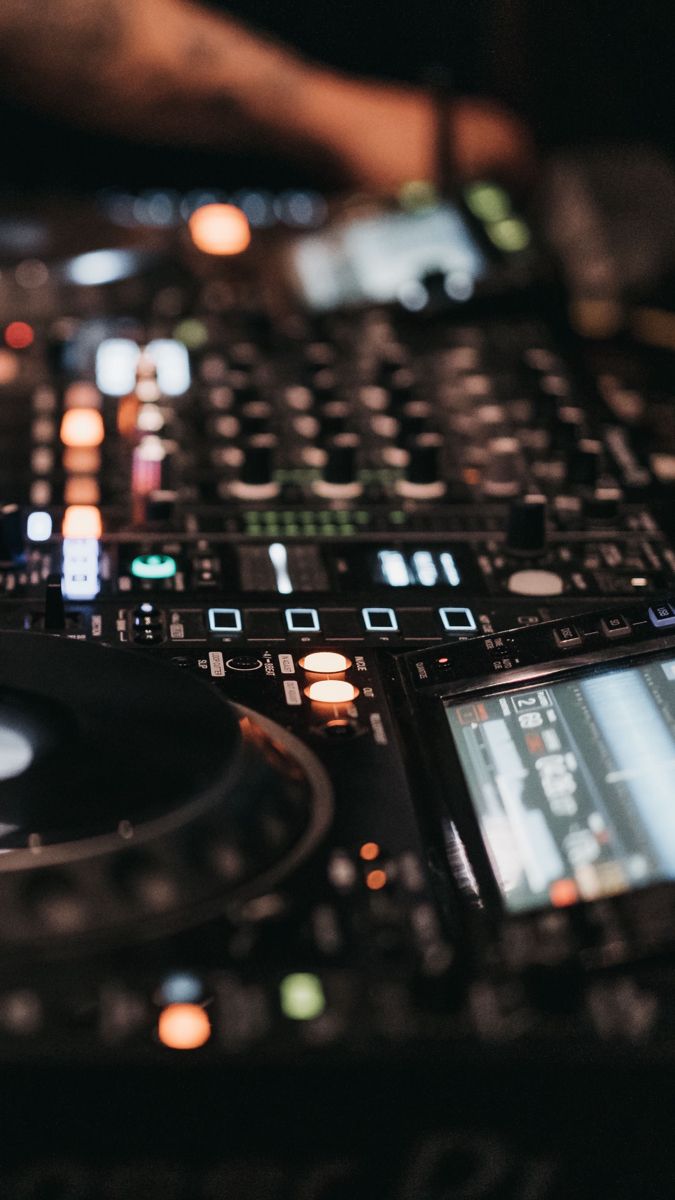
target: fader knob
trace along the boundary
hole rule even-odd
[[[567,477],[569,482],[578,486],[595,488],[601,473],[603,449],[602,443],[592,439],[582,438],[570,450],[568,454],[568,462]]]
[[[488,441],[488,461],[483,476],[483,490],[486,495],[500,497],[515,495],[520,490],[523,472],[523,462],[519,443],[515,437],[500,437]]]
[[[251,437],[244,446],[244,458],[241,470],[241,481],[248,485],[260,485],[270,483],[273,477],[274,463],[274,453],[276,445],[276,438],[270,434],[259,434]]]
[[[0,562],[7,563],[21,561],[24,555],[24,542],[20,509],[17,504],[7,504],[0,507]]]
[[[359,443],[359,437],[352,433],[341,433],[332,438],[326,443],[327,458],[323,473],[326,482],[332,484],[350,484],[356,479],[356,466]]]
[[[535,555],[543,552],[546,542],[546,498],[540,495],[527,495],[512,501],[510,506],[506,546],[510,553],[518,555]]]
[[[412,438],[407,445],[409,459],[406,469],[406,478],[410,483],[424,485],[434,483],[440,479],[440,460],[443,440],[440,434],[431,432],[423,432]]]

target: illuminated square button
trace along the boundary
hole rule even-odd
[[[653,606],[649,610],[649,618],[653,626],[657,628],[666,628],[675,626],[675,609],[671,604],[667,603]]]
[[[362,617],[366,631],[388,633],[398,631],[398,623],[394,610],[390,608],[382,608],[371,607],[362,609]]]
[[[439,614],[444,630],[449,633],[461,633],[465,634],[473,632],[477,630],[477,625],[472,612],[469,608],[463,607],[443,607],[438,610]]]
[[[287,627],[290,632],[318,632],[320,628],[319,616],[317,610],[312,608],[290,608],[285,610],[285,618]]]
[[[208,611],[208,624],[211,631],[217,633],[232,634],[241,633],[243,628],[241,610],[234,608],[210,608]]]

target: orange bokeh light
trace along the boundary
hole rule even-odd
[[[362,844],[359,850],[359,857],[365,861],[373,861],[380,855],[380,846],[374,842],[367,842]]]
[[[94,447],[100,445],[104,438],[104,426],[101,414],[96,408],[70,408],[64,413],[61,424],[60,433],[61,440],[66,447]]]
[[[576,882],[570,878],[561,878],[550,885],[549,894],[551,902],[555,907],[565,907],[575,904],[579,898],[578,888]]]
[[[384,888],[387,882],[387,876],[385,871],[381,869],[373,869],[367,873],[365,881],[368,888],[370,890],[376,891]]]
[[[4,332],[4,338],[6,343],[11,349],[20,350],[28,348],[34,342],[34,330],[28,323],[21,321],[14,321],[7,325]]]
[[[250,245],[251,235],[249,223],[244,213],[234,205],[217,203],[211,203],[196,209],[189,219],[188,226],[193,243],[201,252],[212,255],[234,255],[243,252]]]
[[[188,1003],[175,1003],[167,1006],[160,1014],[158,1024],[158,1036],[161,1043],[168,1048],[182,1050],[192,1050],[201,1047],[209,1040],[211,1033],[211,1026],[208,1015],[199,1005]]]
[[[102,534],[102,522],[100,510],[95,505],[75,504],[67,507],[63,517],[62,534],[64,538],[92,538],[99,539]]]

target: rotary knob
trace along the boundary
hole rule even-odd
[[[352,484],[356,479],[357,455],[360,443],[357,435],[352,433],[343,433],[330,438],[326,445],[327,457],[323,473],[325,483],[343,485]]]
[[[581,438],[570,450],[568,454],[567,477],[570,483],[577,486],[595,489],[602,471],[603,447],[601,442],[593,439]]]
[[[510,506],[506,545],[509,552],[516,555],[537,555],[544,551],[546,543],[546,500],[544,496],[531,494],[512,501]]]
[[[244,446],[244,457],[241,469],[241,481],[248,485],[262,485],[272,482],[274,465],[274,454],[276,446],[276,440],[272,434],[257,434],[248,439]]]

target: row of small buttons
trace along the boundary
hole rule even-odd
[[[389,607],[366,607],[361,610],[361,620],[365,633],[392,633],[400,631],[399,620],[394,609]],[[244,624],[241,608],[209,608],[208,613],[208,627],[211,632],[229,635],[243,634]],[[476,631],[477,625],[471,609],[464,607],[444,607],[437,610],[442,629],[448,633],[469,634]],[[318,633],[322,631],[321,618],[316,608],[286,608],[283,615],[288,633]]]
[[[610,613],[601,619],[599,628],[602,635],[607,639],[611,640],[630,636],[633,627],[622,613]],[[585,635],[570,621],[555,627],[553,632],[556,645],[560,649],[565,650],[578,648],[582,645]]]

